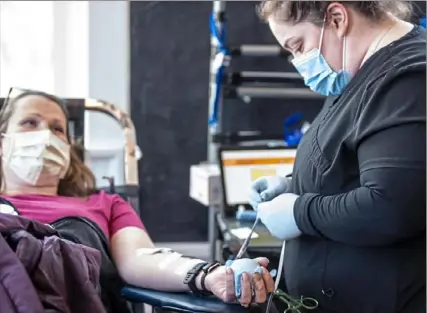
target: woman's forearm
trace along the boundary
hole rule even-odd
[[[122,269],[120,274],[125,281],[129,284],[144,288],[153,289],[163,291],[169,291],[176,292],[189,291],[189,287],[183,282],[188,271],[192,269],[197,264],[205,262],[199,259],[193,259],[185,257],[175,252],[170,251],[166,252],[148,253],[148,249],[141,249],[136,251],[135,255],[126,262],[126,266]],[[200,276],[196,280],[196,285],[200,290]]]

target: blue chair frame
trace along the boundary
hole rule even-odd
[[[227,304],[214,297],[201,297],[195,296],[189,293],[179,293],[163,292],[139,288],[129,286],[122,289],[122,293],[126,300],[134,304],[134,311],[138,304],[145,304],[149,305],[154,309],[158,309],[166,311],[185,313],[240,313],[249,312],[249,310],[237,304]]]

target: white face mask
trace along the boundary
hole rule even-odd
[[[49,130],[41,130],[43,131],[20,132],[18,133],[4,134],[2,142],[2,158],[5,167],[14,172],[15,175],[25,183],[36,186],[40,186],[56,182],[60,179],[64,178],[70,163],[70,145],[64,142],[56,136]]]

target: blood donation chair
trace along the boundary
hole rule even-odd
[[[70,114],[70,121],[76,121],[74,126],[76,130],[75,134],[78,140],[84,145],[82,127],[82,122],[77,122],[79,115],[80,121],[84,121],[84,110],[100,112],[108,115],[117,121],[122,128],[125,136],[124,151],[125,155],[124,160],[124,180],[125,184],[122,186],[116,186],[114,182],[114,177],[106,177],[110,183],[107,191],[118,194],[130,202],[140,216],[139,201],[138,153],[140,153],[136,143],[136,136],[134,126],[132,121],[128,115],[111,104],[104,101],[89,99],[68,99],[67,104]],[[133,309],[135,313],[143,312],[144,304],[150,305],[153,309],[159,309],[163,311],[205,313],[238,313],[248,311],[239,305],[234,305],[226,304],[219,300],[214,298],[203,298],[194,296],[188,293],[179,293],[163,292],[128,286],[122,289],[122,294],[124,298],[133,304]]]
[[[123,199],[128,200],[140,217],[139,196],[138,157],[139,149],[136,143],[136,137],[134,125],[129,116],[112,104],[105,101],[93,99],[65,99],[69,115],[70,124],[69,126],[71,138],[78,142],[84,147],[84,129],[85,111],[93,111],[108,115],[118,122],[122,129],[125,135],[124,152],[124,184],[119,186],[115,185],[114,181],[114,177],[105,176],[108,181],[108,187],[104,188],[107,192],[119,194]],[[244,308],[237,304],[226,304],[219,300],[213,297],[200,297],[194,296],[189,293],[178,293],[155,291],[131,286],[127,286],[122,289],[122,295],[131,305],[134,313],[140,313],[144,312],[144,308],[151,307],[152,311],[169,312],[200,313],[235,313],[248,312],[249,310]],[[80,156],[84,161],[84,150],[80,152]],[[0,98],[0,106],[4,103],[5,98]]]

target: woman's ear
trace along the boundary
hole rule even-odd
[[[348,20],[349,18],[347,10],[345,6],[340,3],[336,2],[332,2],[328,7],[326,12],[327,16],[326,18],[329,26],[333,29],[334,29],[338,37],[341,38],[345,36],[347,32],[348,26]]]

